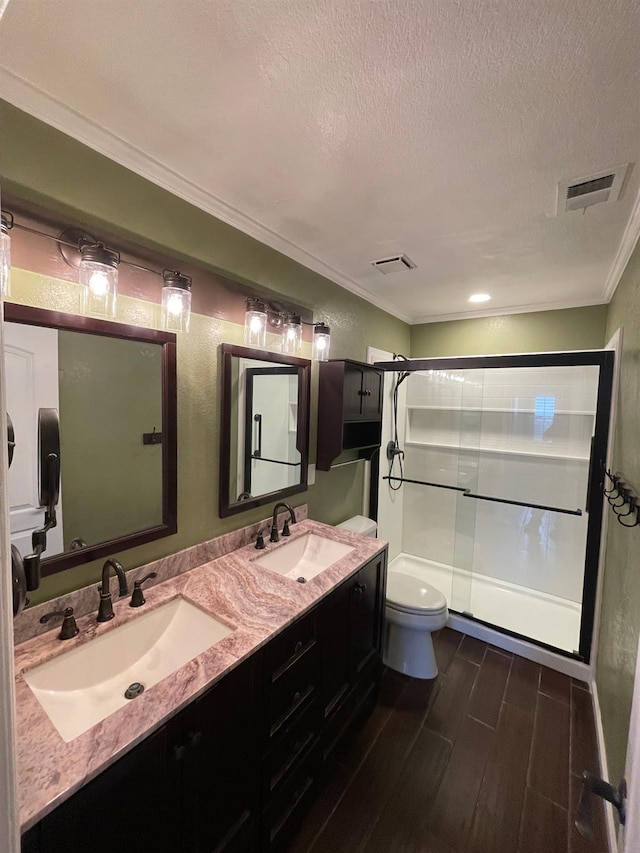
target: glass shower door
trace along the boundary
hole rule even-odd
[[[597,408],[599,373],[598,365],[491,367],[483,371],[475,476],[468,475],[469,490],[458,499],[463,508],[459,521],[461,546],[455,562],[460,564],[466,609],[475,618],[570,653],[579,652],[588,519],[586,502],[589,483],[591,445]],[[472,527],[474,533],[471,558],[465,536]],[[470,579],[465,572],[470,562]]]

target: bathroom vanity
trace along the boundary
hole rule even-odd
[[[228,624],[233,630],[227,637],[85,733],[64,744],[20,674],[17,678],[23,828],[31,827],[22,838],[25,853],[68,851],[252,851],[280,849],[313,798],[326,759],[349,727],[375,702],[379,681],[387,554],[384,542],[304,520],[293,527],[291,539],[269,546],[273,554],[309,534],[347,546],[345,555],[303,584],[256,563],[264,553],[249,545],[149,590],[147,607],[155,608],[179,595]],[[49,635],[18,646],[17,663],[19,673],[61,649]],[[90,615],[80,620],[79,642],[88,642],[103,630]],[[115,622],[134,619],[126,602],[117,602]]]

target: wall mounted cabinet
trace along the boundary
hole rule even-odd
[[[334,360],[320,363],[319,382],[317,468],[321,470],[329,470],[334,459],[345,450],[358,450],[361,457],[370,458],[375,449],[380,446],[382,417],[383,372],[367,364],[348,360]]]

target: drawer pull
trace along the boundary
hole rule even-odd
[[[300,699],[302,694],[300,693],[302,692],[298,691],[294,694],[293,699],[293,703],[297,703]]]
[[[179,762],[183,760],[185,756],[186,752],[186,746],[181,745],[179,746],[173,746],[173,752],[174,760]]]
[[[301,651],[303,647],[303,645],[302,641],[299,641],[295,643],[294,650],[294,655],[298,655]]]
[[[195,747],[199,745],[203,739],[203,735],[202,731],[194,731],[196,732],[191,732],[187,735],[187,739],[191,747]]]

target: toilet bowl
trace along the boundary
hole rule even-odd
[[[421,679],[433,679],[438,673],[431,633],[445,627],[448,617],[447,603],[443,594],[414,575],[390,571],[387,578],[385,633],[383,655],[385,665],[408,676]]]
[[[436,589],[411,573],[390,570],[388,574],[387,581],[383,651],[383,660],[385,665],[406,675],[421,679],[431,679],[436,677],[438,672],[431,634],[446,625],[448,618],[448,610],[445,596]],[[356,516],[338,525],[344,529],[370,536],[376,536],[377,524],[370,519],[360,516]]]

